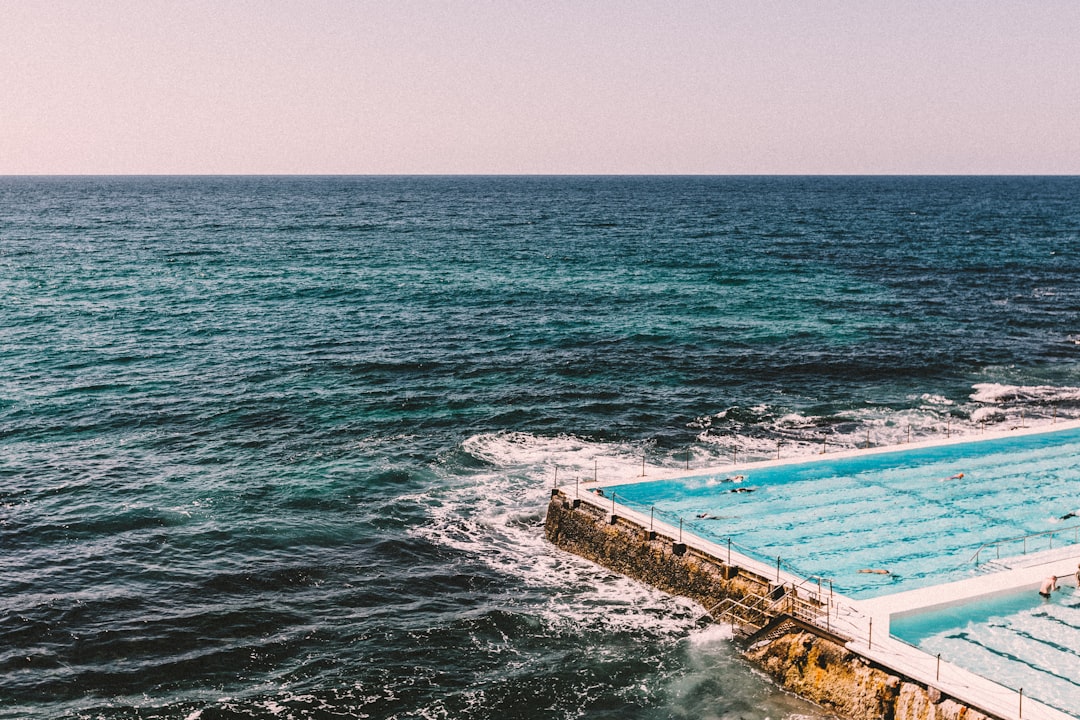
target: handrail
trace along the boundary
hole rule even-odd
[[[719,614],[720,619],[728,619],[731,625],[749,626],[757,630],[764,626],[775,615],[762,608],[750,606],[732,598],[728,598],[723,604],[727,606]],[[741,614],[735,612],[736,608],[742,610]]]
[[[982,544],[968,560],[968,563],[974,562],[978,565],[978,560],[981,553],[986,548],[998,546],[1008,543],[1020,541],[1025,541],[1025,547],[1022,554],[1027,554],[1026,540],[1047,535],[1051,536],[1051,542],[1054,535],[1070,531],[1076,531],[1078,540],[1080,537],[1080,524],[1064,527],[1051,530],[1038,532],[989,542]]]
[[[784,590],[779,597],[773,598],[771,594],[763,595],[751,594],[749,603],[729,597],[722,600],[708,609],[705,615],[722,620],[727,620],[729,624],[750,627],[757,631],[769,623],[775,617],[785,614],[822,629],[831,632],[831,623],[829,617],[831,610],[829,605],[819,599],[800,597],[797,591],[798,586],[790,583],[779,587]],[[825,614],[824,624],[821,617],[823,609]]]
[[[822,582],[828,583],[829,595],[830,599],[833,594],[833,579],[828,577],[812,575],[803,578],[801,582],[792,586],[792,591],[796,593],[801,588],[806,587],[807,591],[820,603],[825,604],[822,599],[823,595]],[[812,582],[817,581],[817,590],[814,592]]]

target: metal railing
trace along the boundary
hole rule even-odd
[[[1022,543],[1022,550],[1021,555],[1026,555],[1029,551],[1029,541],[1044,537],[1048,538],[1048,545],[1044,548],[1038,548],[1038,550],[1053,549],[1054,536],[1072,534],[1072,543],[1066,542],[1065,545],[1080,543],[1080,524],[1072,526],[1018,536],[985,543],[979,547],[967,562],[978,565],[981,560],[981,554],[991,548],[995,550],[995,559],[1001,559],[1001,546],[1013,543]]]
[[[810,590],[811,598],[800,595],[799,590],[812,580],[816,582],[819,578],[805,579],[797,585],[790,583],[776,587],[766,595],[751,594],[741,600],[726,598],[709,609],[705,614],[739,629],[743,635],[751,635],[764,627],[774,618],[780,615],[787,615],[832,633],[831,612],[831,599],[823,600],[820,591],[815,598]]]

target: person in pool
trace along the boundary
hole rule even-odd
[[[1039,590],[1039,595],[1046,599],[1050,599],[1052,591],[1057,590],[1057,576],[1052,575],[1044,580]]]

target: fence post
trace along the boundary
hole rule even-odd
[[[780,578],[780,572],[781,558],[779,555],[777,558],[777,574],[776,581],[779,582]]]
[[[940,681],[940,669],[941,655],[939,652],[937,655],[936,681]]]
[[[869,620],[868,643],[868,649],[872,649],[872,629],[873,623],[872,618]]]

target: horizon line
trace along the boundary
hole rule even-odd
[[[1080,178],[1080,172],[1072,173],[950,173],[946,172],[908,173],[736,173],[501,173],[475,172],[449,173],[321,173],[169,173],[147,172],[124,173],[0,173],[0,178],[242,178],[781,178],[977,178]]]

